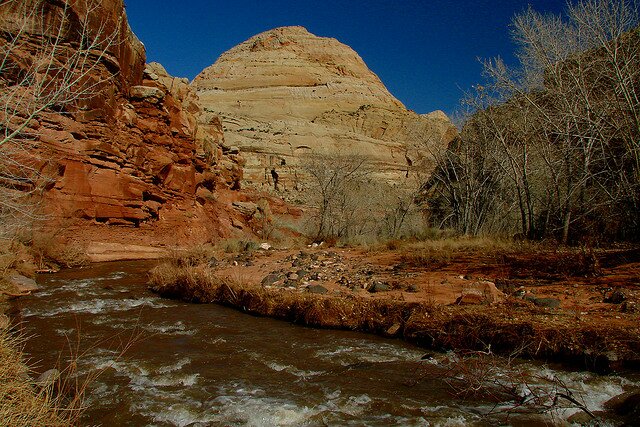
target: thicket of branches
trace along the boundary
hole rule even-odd
[[[50,183],[48,167],[52,165],[52,153],[47,153],[41,142],[40,123],[47,114],[65,114],[71,106],[90,99],[103,90],[110,79],[109,74],[99,72],[106,62],[115,62],[108,54],[118,42],[118,30],[107,30],[105,17],[99,15],[99,1],[87,2],[86,17],[79,17],[71,7],[71,1],[29,0],[0,0],[0,238],[8,238],[27,226],[39,215],[38,204],[40,192]]]
[[[408,188],[400,188],[375,178],[372,165],[367,162],[365,157],[354,155],[315,155],[307,157],[302,164],[303,171],[309,177],[305,203],[313,207],[308,236],[317,240],[334,239],[351,243],[365,243],[381,239],[397,238],[416,233],[423,223],[421,214],[413,202],[415,192]]]
[[[565,243],[586,238],[598,238],[636,240],[640,237],[640,51],[639,6],[631,0],[583,0],[568,4],[565,16],[545,15],[529,9],[514,18],[512,24],[513,39],[517,45],[518,67],[508,67],[500,58],[484,62],[487,84],[475,87],[475,93],[464,101],[467,114],[459,139],[438,160],[437,173],[423,186],[421,199],[428,204],[433,224],[455,229],[464,234],[494,233],[519,234],[531,239],[554,237]]]

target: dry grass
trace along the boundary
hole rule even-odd
[[[86,248],[78,241],[73,240],[65,242],[60,241],[56,236],[52,234],[43,233],[33,237],[31,244],[31,250],[39,268],[44,268],[52,264],[66,268],[73,268],[85,266],[89,263],[86,253]]]
[[[594,276],[600,274],[600,263],[597,255],[592,249],[583,248],[561,247],[554,243],[521,241],[483,237],[458,237],[417,242],[394,242],[393,245],[402,253],[401,260],[407,264],[416,267],[438,269],[452,264],[487,265],[500,266],[505,277],[514,278],[523,278],[556,279],[572,276]]]
[[[29,337],[13,334],[9,329],[0,327],[0,426],[53,427],[74,426],[79,425],[82,416],[86,409],[85,398],[89,385],[99,377],[107,368],[80,374],[78,370],[79,361],[95,347],[80,351],[80,334],[75,341],[68,339],[66,347],[60,352],[55,369],[46,371],[46,376],[35,381],[30,376],[31,372],[24,360],[22,351],[25,340]],[[112,337],[108,341],[118,352],[117,358],[123,357],[130,347],[141,341],[142,333],[135,328],[131,333],[127,332]]]
[[[404,263],[418,267],[441,268],[464,257],[473,256],[488,258],[495,258],[500,255],[530,251],[534,244],[530,243],[484,237],[454,237],[441,239],[407,242],[393,242],[394,247],[402,254],[401,258]]]
[[[174,260],[160,265],[149,274],[153,291],[163,296],[198,303],[217,303],[229,306],[254,315],[270,317],[312,327],[343,329],[398,336],[427,348],[484,351],[488,348],[497,354],[510,355],[516,348],[522,357],[541,359],[564,360],[595,370],[611,368],[612,364],[625,361],[631,364],[640,362],[640,341],[635,330],[629,330],[619,327],[611,327],[606,330],[576,323],[566,323],[562,319],[550,316],[540,316],[540,312],[519,301],[509,301],[499,306],[456,307],[440,306],[428,302],[414,303],[391,299],[372,299],[350,294],[331,294],[321,295],[289,290],[248,285],[232,279],[217,277],[206,264],[182,266]],[[479,242],[452,247],[459,248],[479,247]],[[496,244],[495,251],[512,247]],[[610,349],[615,349],[615,358],[610,359]]]
[[[213,302],[212,297],[219,286],[217,279],[212,274],[210,269],[204,265],[191,265],[181,266],[177,265],[172,262],[166,262],[157,266],[150,272],[149,283],[154,291],[166,297],[180,299],[190,302],[204,303]]]
[[[306,293],[292,292],[245,285],[231,279],[216,277],[206,265],[181,267],[171,262],[166,262],[151,270],[149,282],[153,291],[163,296],[198,303],[218,303],[234,307],[251,314],[290,321],[294,323],[316,327],[358,330],[379,333],[384,333],[396,323],[401,324],[410,316],[413,309],[417,308],[419,304],[409,304],[399,301],[366,299],[354,297],[335,297]]]
[[[510,415],[525,412],[529,413],[544,414],[549,418],[549,425],[564,424],[559,412],[568,409],[578,409],[586,413],[592,421],[596,419],[595,415],[590,411],[580,393],[575,394],[559,377],[519,363],[512,357],[497,357],[489,350],[483,351],[468,351],[450,352],[438,364],[447,371],[441,377],[456,397],[463,399],[487,400],[496,404],[488,414],[501,415],[501,424],[509,424]],[[414,385],[434,375],[428,364],[416,370],[414,378],[408,385]],[[594,422],[588,425],[601,425]]]
[[[216,246],[221,250],[226,253],[249,253],[254,251],[258,249],[261,243],[253,240],[245,239],[226,239],[219,242]]]
[[[33,277],[35,273],[35,264],[32,256],[31,256],[29,248],[17,241],[13,240],[0,240],[0,277],[5,276],[10,272],[13,271],[28,277]]]
[[[20,350],[21,340],[13,336],[5,329],[0,329],[0,424],[8,426],[31,426],[35,427],[54,426],[68,426],[76,424],[79,416],[79,401],[71,402],[67,405],[61,406],[63,402],[59,394],[55,392],[53,384],[42,388],[38,391],[29,378],[29,370],[23,362]]]
[[[170,251],[168,257],[168,261],[172,264],[182,267],[195,266],[208,263],[210,260],[215,258],[216,248],[210,245],[202,245],[186,249],[175,249]]]
[[[525,251],[537,245],[534,243],[523,241],[516,241],[509,239],[501,239],[493,237],[477,237],[459,236],[457,237],[450,237],[408,242],[402,247],[406,250],[417,251],[432,253],[452,254],[466,252],[474,252],[489,253],[504,252]]]

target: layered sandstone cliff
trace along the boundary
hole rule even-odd
[[[423,172],[429,172],[430,153],[444,149],[457,132],[446,116],[441,111],[422,116],[406,109],[385,87],[354,50],[332,38],[317,37],[301,27],[284,27],[265,32],[253,37],[228,51],[196,77],[193,82],[205,112],[201,117],[205,126],[209,117],[220,117],[224,128],[227,150],[241,152],[247,161],[244,170],[245,184],[268,189],[272,184],[270,171],[274,169],[287,190],[304,187],[304,173],[299,167],[301,159],[310,154],[364,156],[374,167],[378,178],[395,184],[404,182],[410,169],[420,166]]]
[[[298,165],[307,154],[364,156],[376,169],[378,178],[396,184],[405,180],[411,167],[428,170],[429,153],[445,147],[456,131],[440,111],[420,117],[396,100],[353,50],[333,39],[316,37],[300,27],[281,28],[256,36],[228,52],[189,84],[187,80],[172,77],[158,64],[145,64],[145,49],[129,28],[122,0],[88,1],[18,0],[0,4],[1,49],[8,52],[0,77],[0,94],[16,90],[22,100],[31,90],[19,79],[30,69],[37,78],[48,78],[39,70],[64,69],[65,60],[85,44],[101,39],[87,57],[93,63],[83,79],[94,89],[70,103],[51,105],[28,120],[12,143],[33,146],[26,158],[14,158],[5,151],[10,144],[1,145],[3,160],[28,162],[27,174],[0,174],[0,190],[35,194],[42,207],[36,214],[37,222],[57,235],[87,243],[100,242],[136,245],[170,245],[211,241],[244,230],[251,232],[261,195],[248,191],[238,192],[243,182],[264,189],[272,188],[271,170],[280,174],[281,190],[305,189],[305,175]],[[35,66],[46,41],[60,37],[51,68]],[[4,127],[10,130],[27,115],[18,106],[10,120],[2,117]],[[270,208],[291,214],[295,209],[269,198]],[[11,39],[17,35],[23,42],[11,48]]]
[[[228,234],[233,222],[242,223],[242,218],[224,202],[226,192],[239,187],[242,159],[236,154],[225,155],[221,149],[223,137],[220,121],[209,115],[206,120],[206,130],[198,126],[200,111],[196,95],[184,79],[173,78],[158,64],[145,64],[145,49],[129,28],[122,0],[109,0],[96,3],[80,0],[67,3],[50,0],[4,2],[0,7],[0,24],[4,31],[1,46],[8,54],[3,70],[1,90],[25,95],[6,99],[21,99],[31,95],[21,78],[43,60],[40,53],[48,40],[57,40],[54,66],[62,69],[70,63],[64,60],[77,51],[80,44],[100,39],[109,40],[106,44],[96,43],[96,49],[85,57],[92,64],[81,80],[93,82],[92,89],[70,103],[50,106],[34,116],[12,141],[2,146],[2,159],[29,164],[29,173],[8,175],[3,171],[2,185],[6,191],[22,190],[43,196],[42,208],[36,212],[36,226],[44,224],[57,233],[86,243],[98,241],[128,244],[176,244],[207,241]],[[27,117],[30,106],[15,101],[15,110],[9,118],[3,116],[4,126],[10,128]],[[28,158],[14,158],[8,147],[12,144],[18,146],[25,140],[32,148]],[[22,42],[10,44],[16,35]],[[63,73],[53,74],[53,82]]]

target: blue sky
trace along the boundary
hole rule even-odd
[[[323,1],[239,0],[212,1],[202,0],[167,1],[163,0],[125,0],[130,26],[147,48],[147,60],[161,62],[172,75],[191,79],[220,56],[225,51],[256,34],[279,26],[302,25],[316,35],[336,38],[356,50],[392,93],[410,109],[423,114],[440,108],[450,115],[456,110],[463,92],[482,79],[479,58],[502,57],[513,63],[513,50],[508,27],[513,15],[525,9],[529,4],[537,11],[559,13],[564,9],[565,0],[494,1],[484,0],[441,1],[437,0],[327,0]]]

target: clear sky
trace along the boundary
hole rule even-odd
[[[133,30],[146,46],[148,62],[155,61],[162,63],[171,75],[192,79],[227,50],[256,34],[279,26],[300,25],[319,36],[333,37],[355,49],[392,93],[410,109],[422,114],[439,109],[449,114],[456,110],[463,92],[482,79],[479,58],[501,57],[513,63],[513,45],[510,39],[509,24],[514,14],[523,11],[529,4],[537,11],[559,13],[564,9],[565,0],[451,0],[325,0],[321,1],[301,0],[288,1],[278,0],[125,0],[129,21]]]

